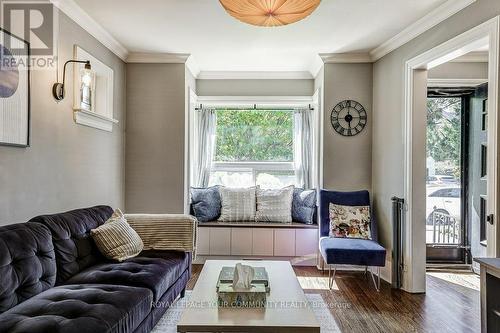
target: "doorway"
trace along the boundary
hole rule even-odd
[[[427,86],[428,70],[462,56],[481,47],[488,46],[490,50],[488,54],[488,99],[486,103],[488,111],[488,117],[487,145],[488,151],[486,163],[487,175],[487,194],[488,198],[485,211],[490,222],[486,227],[486,236],[487,240],[486,255],[494,257],[498,255],[497,239],[499,229],[491,216],[498,216],[500,206],[496,200],[498,193],[498,182],[497,125],[499,54],[498,46],[499,42],[500,17],[496,17],[442,44],[407,61],[405,65],[405,101],[404,105],[405,115],[404,131],[405,139],[404,183],[405,187],[404,191],[406,205],[403,259],[405,263],[403,281],[403,289],[410,292],[425,292],[426,286],[426,215],[426,148]]]

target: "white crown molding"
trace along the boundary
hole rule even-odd
[[[193,56],[189,56],[186,62],[186,66],[187,68],[191,73],[195,79],[199,76],[200,70],[200,69],[198,65]]]
[[[52,4],[74,21],[95,38],[116,55],[123,60],[127,58],[129,51],[107,31],[88,14],[72,0],[50,0]]]
[[[223,80],[225,79],[246,80],[256,79],[258,80],[275,79],[280,79],[284,80],[291,79],[313,79],[313,75],[308,71],[202,71],[198,73],[197,79]]]
[[[182,63],[186,63],[191,54],[183,53],[152,53],[130,52],[126,60],[127,63]]]
[[[447,19],[476,1],[477,0],[448,0],[425,16],[418,20],[390,39],[374,49],[370,53],[372,61],[376,61],[394,50],[400,47]]]
[[[428,79],[428,87],[474,87],[484,83],[488,82],[488,79]]]
[[[199,79],[312,79],[322,67],[319,61],[312,66],[310,71],[293,71],[287,72],[267,71],[201,71],[195,62],[189,54],[157,53],[131,53],[117,40],[78,5],[72,0],[50,0],[55,6],[78,24],[106,47],[123,60],[130,63],[185,63],[193,75]],[[396,35],[368,53],[323,53],[319,55],[323,63],[368,63],[376,61],[389,53],[405,44],[478,0],[449,0]],[[475,57],[471,55],[455,61],[466,62],[485,62],[483,57]]]
[[[467,54],[452,60],[449,62],[466,63],[487,63],[489,58],[489,52],[487,51],[481,51],[477,52],[471,52]]]
[[[320,53],[319,55],[323,62],[324,63],[371,63],[372,61],[369,53]]]

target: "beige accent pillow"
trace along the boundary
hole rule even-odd
[[[256,195],[256,201],[257,205],[256,216],[256,222],[273,222],[292,223],[292,204],[294,185],[279,189],[262,189],[257,186]]]
[[[329,207],[330,227],[330,237],[343,238],[349,238],[372,239],[371,237],[370,222],[371,224],[370,207],[368,206],[347,206],[330,203]]]
[[[124,217],[122,212],[118,209],[113,214],[111,218],[102,225],[95,229],[92,229],[90,233],[96,245],[100,251],[106,258],[121,261],[137,256],[142,251],[144,246],[142,240],[135,230],[131,228]]]
[[[230,188],[221,186],[219,190],[221,198],[221,214],[218,221],[225,222],[255,221],[256,203],[256,195],[255,197],[256,187],[244,188]]]

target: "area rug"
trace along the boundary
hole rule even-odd
[[[327,305],[320,294],[306,294],[306,298],[316,317],[321,327],[321,333],[339,333],[341,332],[335,320],[329,310]],[[180,319],[182,313],[190,297],[190,291],[188,291],[183,299],[179,299],[174,305],[169,308],[152,331],[152,333],[177,333],[176,326],[177,328],[177,323]]]

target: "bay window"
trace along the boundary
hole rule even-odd
[[[304,108],[299,109],[295,108],[244,109],[236,108],[221,108],[201,109],[197,115],[197,133],[198,143],[196,147],[198,164],[194,161],[198,172],[198,185],[203,187],[217,185],[232,187],[246,187],[259,185],[264,188],[278,188],[292,185],[310,187],[311,172],[310,168],[313,150],[310,118],[311,110]]]

